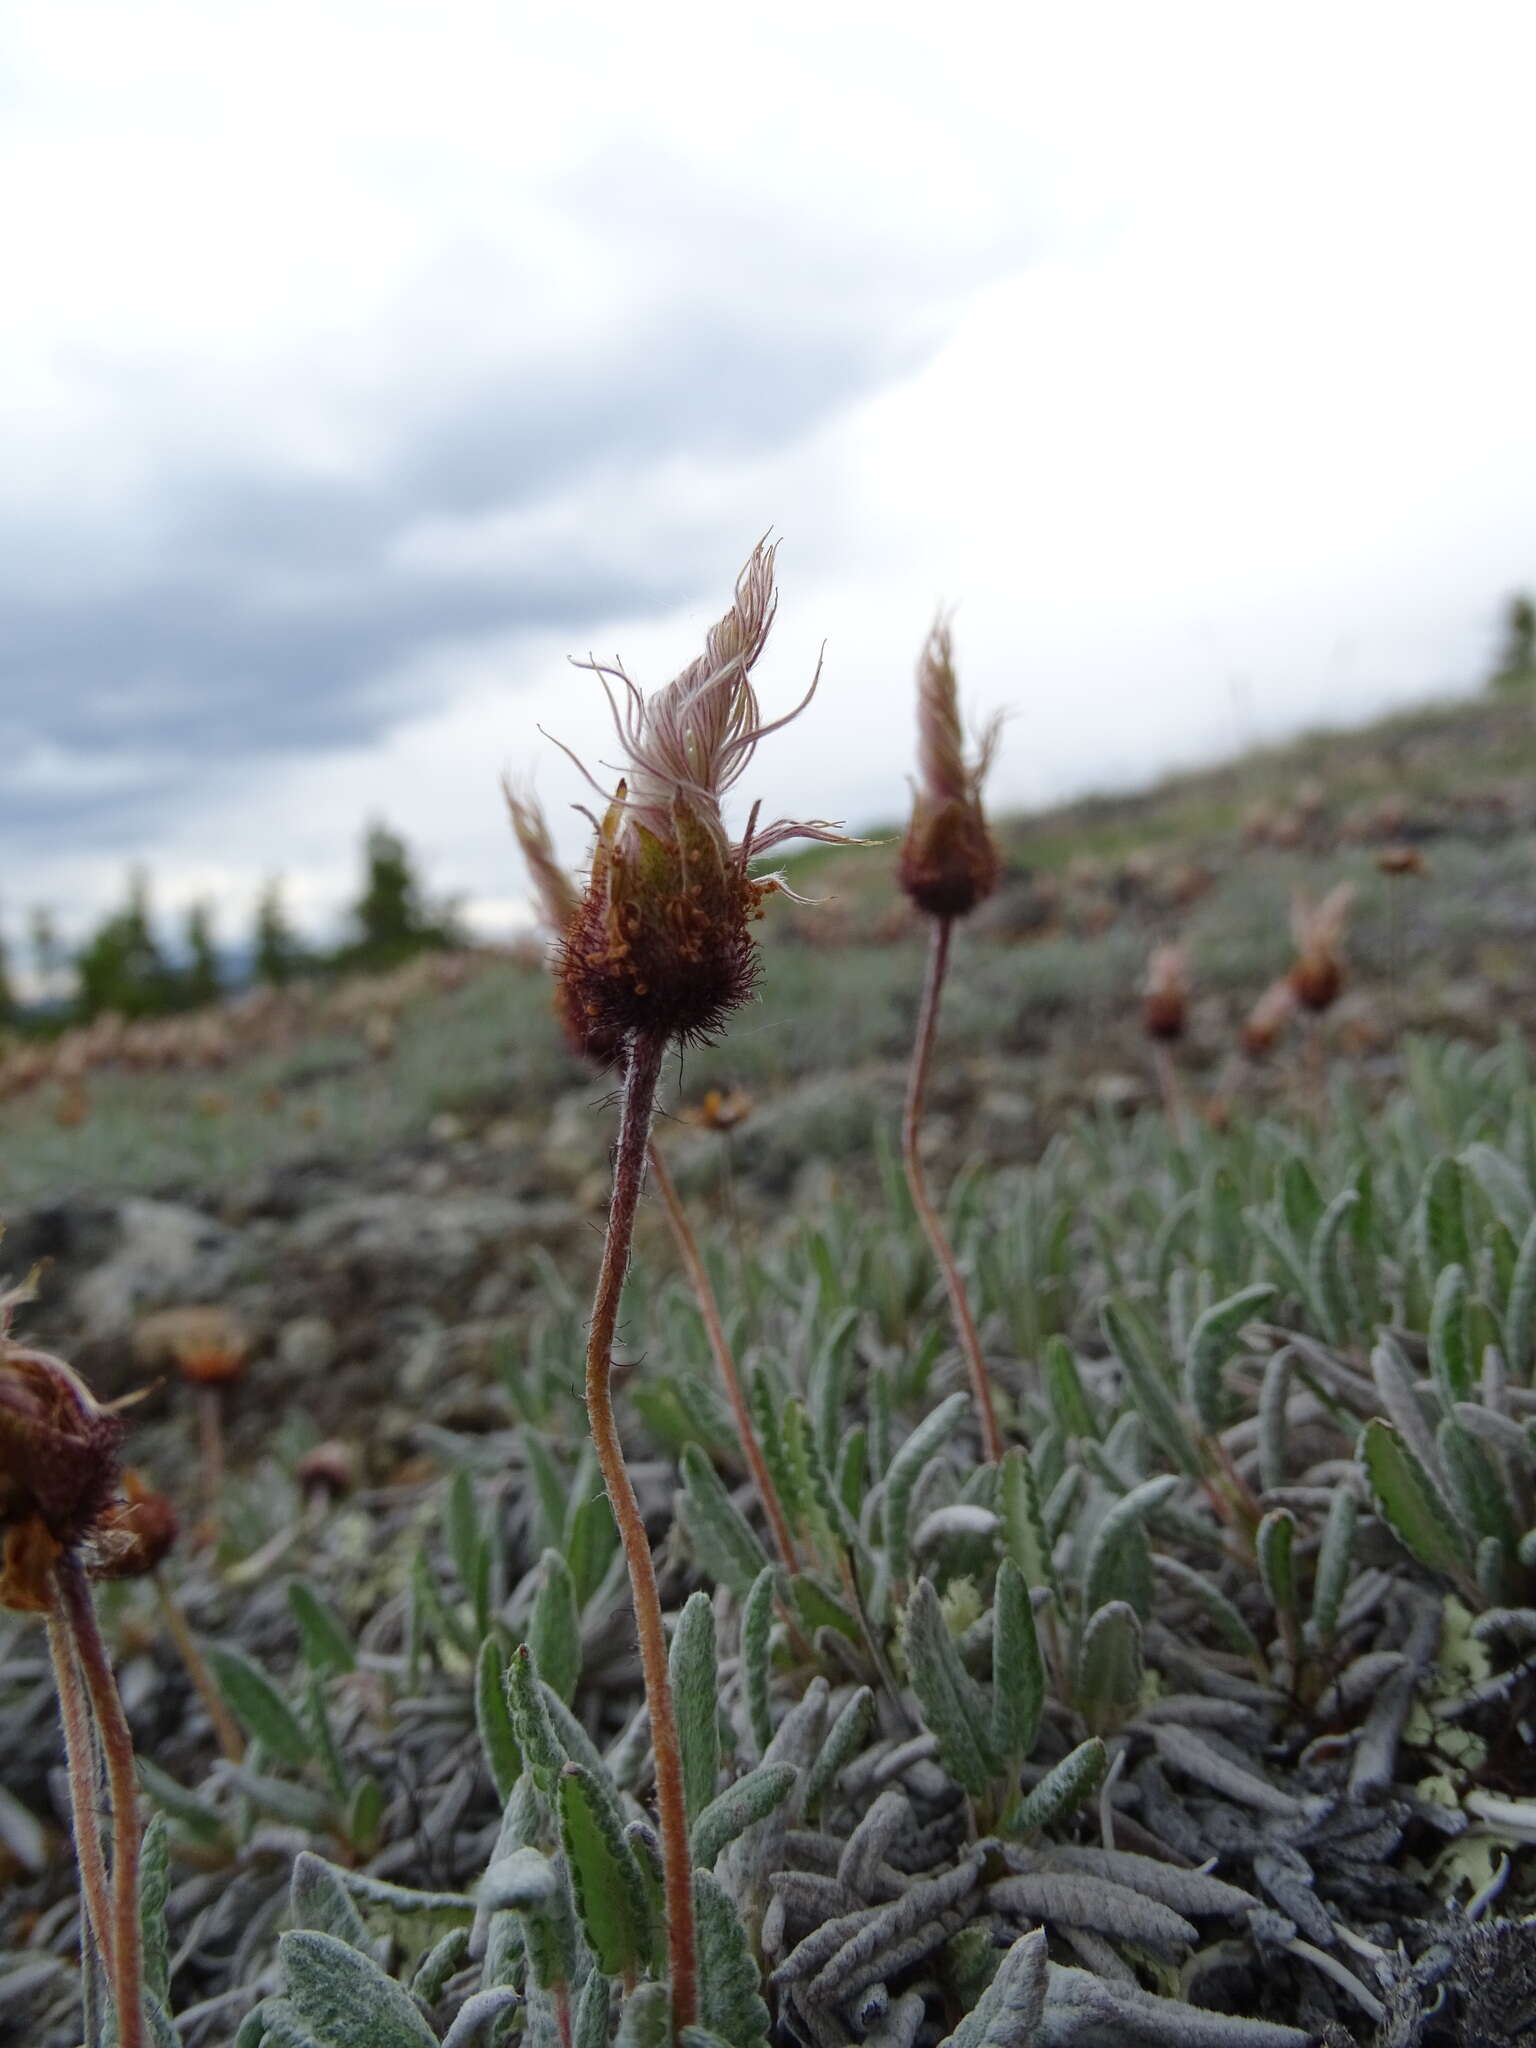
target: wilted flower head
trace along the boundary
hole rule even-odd
[[[1183,945],[1161,944],[1152,949],[1143,990],[1143,1028],[1148,1037],[1162,1041],[1170,1041],[1181,1037],[1186,1026],[1189,995],[1187,954]]]
[[[994,890],[1000,873],[1000,857],[981,808],[980,790],[996,749],[1001,719],[994,718],[982,734],[974,763],[966,760],[959,710],[949,621],[941,615],[932,628],[918,665],[918,778],[911,821],[900,855],[899,879],[908,896],[929,915],[946,918],[964,915]]]
[[[175,1509],[166,1495],[147,1486],[137,1472],[130,1470],[123,1475],[122,1498],[109,1504],[94,1524],[87,1541],[88,1569],[92,1578],[113,1580],[147,1575],[156,1569],[174,1545],[179,1526]]]
[[[739,578],[732,607],[707,636],[704,653],[668,686],[646,697],[621,668],[589,663],[606,687],[625,758],[620,785],[599,822],[588,887],[566,928],[558,970],[568,1011],[585,1045],[620,1046],[637,1030],[691,1041],[706,1038],[751,993],[758,966],[750,925],[776,882],[750,876],[749,861],[790,838],[842,839],[830,824],[783,821],[756,828],[754,812],[742,841],[733,843],[723,822],[722,799],[744,772],[760,739],[798,715],[817,685],[786,717],[764,723],[750,674],[767,638],[776,604],[773,576],[775,548],[759,543]]]
[[[1288,976],[1295,998],[1306,1008],[1320,1012],[1329,1008],[1339,995],[1343,981],[1342,941],[1348,913],[1354,899],[1354,886],[1346,881],[1335,886],[1318,904],[1298,892],[1292,907],[1292,932],[1298,956]]]
[[[1263,1057],[1273,1048],[1297,1006],[1297,996],[1289,977],[1282,977],[1266,989],[1255,1004],[1244,1024],[1241,1035],[1243,1051],[1253,1058]]]
[[[3,1564],[0,1568],[0,1605],[34,1611],[48,1607],[47,1572],[59,1555],[88,1537],[111,1500],[116,1488],[121,1422],[99,1406],[84,1383],[64,1361],[11,1344],[0,1332],[0,1536],[3,1540]]]
[[[554,1006],[566,1039],[575,1055],[603,1069],[623,1063],[624,1037],[576,1006],[560,967],[561,949],[582,902],[581,892],[557,858],[544,812],[532,792],[518,793],[505,777],[502,783],[514,834],[525,861],[544,925],[556,943]]]

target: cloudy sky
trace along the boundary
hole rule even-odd
[[[913,661],[936,603],[955,603],[962,689],[977,710],[1013,709],[994,789],[1000,807],[1139,777],[1304,725],[1474,685],[1488,665],[1499,603],[1536,577],[1536,408],[1531,401],[1529,99],[1536,17],[1529,5],[965,5],[906,11],[839,0],[772,7],[246,0],[0,0],[0,259],[0,916],[48,902],[74,930],[117,898],[129,862],[147,862],[164,908],[213,897],[226,939],[243,935],[262,878],[281,870],[297,913],[319,930],[349,895],[362,820],[382,814],[416,844],[434,886],[463,891],[484,931],[507,931],[522,910],[495,783],[532,770],[576,860],[578,779],[538,723],[595,759],[607,752],[597,686],[567,656],[620,653],[637,679],[663,682],[695,652],[754,539],[780,534],[781,619],[759,677],[772,707],[798,694],[827,643],[819,700],[755,765],[768,812],[887,819],[902,807]]]

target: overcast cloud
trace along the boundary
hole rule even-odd
[[[787,701],[828,645],[821,697],[758,763],[766,808],[873,820],[901,808],[912,663],[936,601],[956,601],[963,690],[977,710],[1012,706],[996,798],[1022,804],[1478,681],[1503,597],[1536,575],[1536,412],[1530,402],[1528,89],[1536,32],[1528,7],[945,6],[909,29],[889,6],[568,6],[53,2],[0,7],[0,150],[8,311],[0,351],[0,902],[53,904],[74,930],[116,897],[129,861],[147,862],[167,907],[209,893],[234,937],[264,876],[281,869],[302,915],[323,923],[347,896],[362,819],[388,816],[493,932],[522,913],[495,778],[534,765],[552,807],[582,794],[537,720],[595,759],[605,752],[600,694],[565,658],[594,648],[659,683],[691,656],[754,538],[780,532],[783,602],[764,690]]]

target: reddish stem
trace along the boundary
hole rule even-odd
[[[97,1772],[94,1743],[72,1633],[58,1604],[47,1613],[47,1633],[58,1695],[82,1896],[85,1908],[85,1940],[93,1936],[109,1976],[112,1969],[109,1886],[96,1797]]]
[[[67,1554],[54,1566],[64,1622],[72,1637],[105,1762],[112,1821],[111,1942],[104,1955],[117,2009],[119,2048],[144,2048],[143,1959],[139,1907],[139,1866],[140,1832],[137,1809],[137,1778],[132,1740],[87,1583],[78,1562]]]
[[[798,1571],[799,1565],[786,1518],[754,1426],[714,1292],[700,1249],[659,1145],[652,1141],[648,1151],[650,1174],[665,1209],[674,1238],[693,1287],[711,1350],[735,1418],[744,1453],[782,1561],[791,1574]]]
[[[243,1735],[218,1690],[178,1600],[162,1573],[157,1568],[153,1576],[163,1620],[189,1679],[212,1724],[221,1750],[226,1759],[237,1764],[243,1761],[246,1747]]]
[[[606,1238],[591,1318],[586,1365],[586,1401],[593,1442],[626,1553],[654,1748],[658,1813],[662,1847],[673,2034],[692,2024],[696,2013],[696,1963],[689,1841],[680,1749],[668,1669],[667,1648],[655,1569],[639,1505],[626,1465],[611,1399],[612,1347],[645,1168],[656,1088],[666,1044],[663,1034],[637,1033],[630,1047]]]
[[[920,1151],[920,1129],[928,1077],[931,1066],[948,959],[952,919],[941,917],[935,919],[919,1022],[909,1074],[902,1131],[903,1158],[912,1201],[945,1282],[961,1348],[967,1365],[988,1463],[1001,1463],[1005,1449],[993,1406],[989,1378],[968,1296],[938,1211],[929,1194]]]

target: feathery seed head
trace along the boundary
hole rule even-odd
[[[582,903],[581,892],[555,855],[553,841],[542,807],[531,791],[519,795],[504,777],[503,786],[514,834],[525,861],[543,922],[555,945],[550,963],[554,971],[554,1009],[571,1052],[603,1071],[623,1064],[623,1037],[605,1030],[575,1006],[560,965],[564,944]]]
[[[607,689],[624,755],[623,777],[598,826],[588,886],[564,932],[558,971],[568,1024],[585,1048],[608,1047],[610,1060],[636,1030],[697,1042],[710,1036],[753,991],[759,963],[750,927],[776,882],[749,874],[750,860],[792,837],[839,841],[843,835],[824,821],[755,824],[756,811],[741,842],[732,842],[722,818],[722,799],[748,766],[759,740],[804,709],[817,684],[786,717],[764,723],[750,673],[765,643],[775,610],[774,548],[759,543],[739,578],[732,607],[708,634],[704,653],[666,687],[646,697],[620,668],[588,663]]]
[[[910,825],[900,854],[899,879],[907,895],[930,916],[949,918],[967,914],[995,888],[1000,872],[1000,857],[981,807],[980,790],[995,753],[1001,721],[994,716],[982,734],[975,762],[967,763],[960,718],[949,620],[941,614],[931,630],[918,666],[918,780]]]

